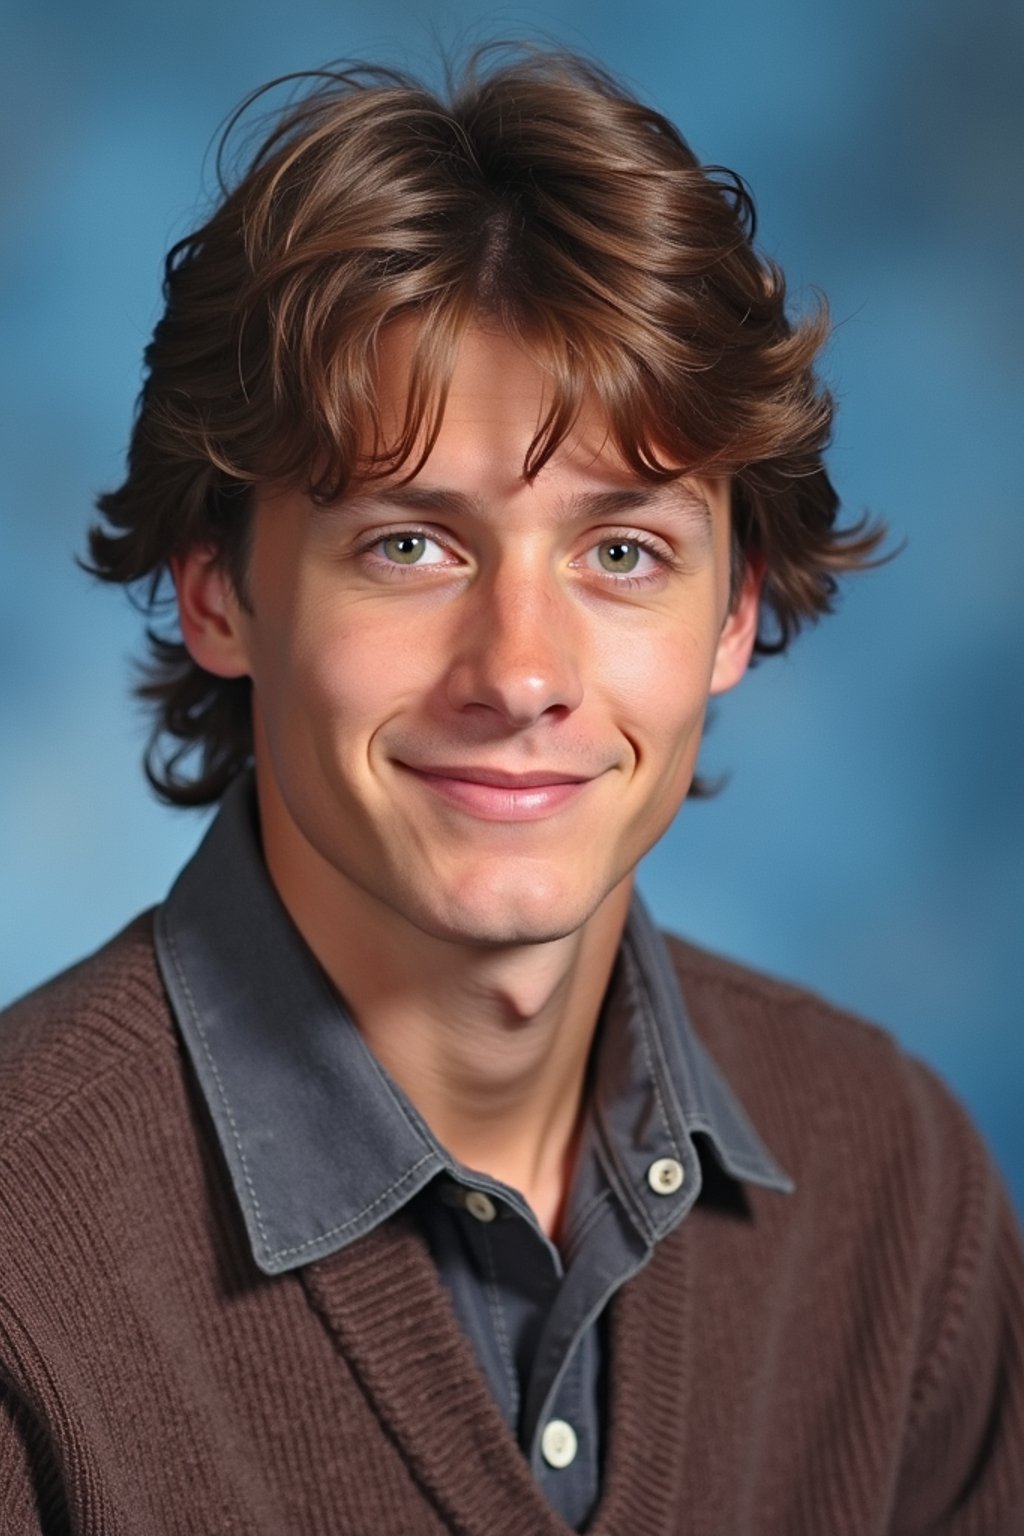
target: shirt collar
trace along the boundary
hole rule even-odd
[[[387,1219],[441,1171],[455,1167],[404,1093],[377,1062],[281,903],[266,870],[259,844],[251,774],[233,784],[198,850],[181,873],[156,917],[156,949],[161,972],[228,1167],[256,1263],[266,1274],[280,1273],[328,1255]],[[770,1157],[731,1091],[692,1030],[664,944],[636,898],[623,939],[614,987],[622,996],[627,1028],[603,1029],[595,1085],[595,1119],[635,1215],[654,1237],[668,1217],[645,1183],[653,1145],[668,1146],[700,1184],[692,1134],[707,1135],[721,1164],[733,1176],[784,1191],[793,1187]]]
[[[731,1088],[692,1027],[666,945],[639,898],[633,897],[606,1008],[606,1017],[616,1027],[601,1030],[593,1102],[595,1129],[615,1184],[649,1238],[656,1240],[678,1223],[699,1191],[702,1173],[694,1136],[706,1138],[719,1165],[732,1177],[784,1193],[793,1192],[793,1183],[768,1152]],[[666,1201],[648,1180],[654,1161],[669,1157],[682,1165],[684,1193],[678,1201]]]

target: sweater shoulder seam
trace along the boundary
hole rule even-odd
[[[108,1062],[89,1078],[70,1086],[51,1102],[34,1109],[22,1110],[6,1119],[0,1138],[0,1151],[5,1152],[57,1124],[78,1105],[111,1080],[121,1074],[141,1056],[149,1055],[156,1060],[163,1054],[159,1048],[159,1043],[134,1036],[119,1052],[115,1059]]]
[[[899,1052],[898,1044],[890,1032],[878,1023],[832,1001],[812,988],[750,968],[667,934],[669,953],[685,999],[688,985],[756,1002],[775,1016],[798,1013],[804,1018],[842,1025],[879,1049]]]

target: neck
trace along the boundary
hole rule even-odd
[[[374,953],[370,945],[332,957],[337,972],[331,976],[349,1000],[362,1033],[379,1060],[409,1096],[440,1141],[457,1161],[516,1188],[532,1207],[542,1227],[555,1236],[572,1176],[583,1109],[587,1062],[624,915],[612,905],[582,931],[552,943],[485,953],[420,942],[414,964],[406,943],[386,950],[387,964],[368,973],[358,962],[358,954]]]
[[[291,880],[287,867],[275,867],[274,848],[267,848],[268,866],[289,913],[332,983],[343,996],[369,1048],[417,1108],[441,1144],[461,1164],[503,1182],[522,1193],[544,1231],[557,1240],[584,1114],[587,1062],[627,911],[633,878],[617,885],[580,929],[549,942],[491,947],[458,943],[426,934],[325,866],[316,879]]]

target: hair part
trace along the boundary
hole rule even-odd
[[[485,48],[443,99],[403,73],[364,67],[299,76],[304,92],[276,120],[207,223],[171,248],[165,263],[165,311],[149,344],[123,485],[97,498],[105,522],[90,530],[90,569],[105,581],[144,585],[146,607],[155,615],[171,561],[197,546],[215,549],[244,601],[252,486],[271,481],[300,485],[321,503],[341,498],[354,476],[413,476],[428,456],[440,426],[459,344],[468,325],[484,319],[522,341],[551,377],[551,404],[526,455],[526,476],[537,475],[569,434],[585,399],[597,401],[625,465],[652,482],[691,473],[731,475],[736,575],[752,557],[765,571],[757,654],[783,651],[801,626],[833,608],[838,575],[872,562],[883,531],[864,523],[837,529],[838,500],[822,461],[832,421],[832,400],[813,370],[829,328],[824,302],[798,321],[787,317],[783,273],[754,249],[755,207],[742,179],[723,167],[702,167],[672,124],[630,95],[600,68],[571,54],[525,50],[497,59]],[[180,807],[214,802],[252,755],[250,681],[215,677],[194,664],[180,638],[149,626],[150,667],[137,692],[155,711],[145,770],[157,794]],[[417,322],[404,421],[390,438],[382,430],[375,355],[384,327],[411,315]],[[236,125],[259,91],[229,120],[218,157],[219,171]]]

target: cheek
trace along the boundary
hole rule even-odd
[[[604,636],[599,661],[603,692],[613,700],[623,726],[640,754],[662,758],[684,755],[703,720],[714,659],[714,620],[701,621],[695,615],[683,621],[658,615],[657,621],[635,626],[611,642]]]
[[[381,623],[370,602],[334,600],[308,604],[281,636],[288,649],[290,706],[306,715],[313,730],[335,731],[339,725],[372,731],[424,687],[427,648],[411,640],[407,624]]]

